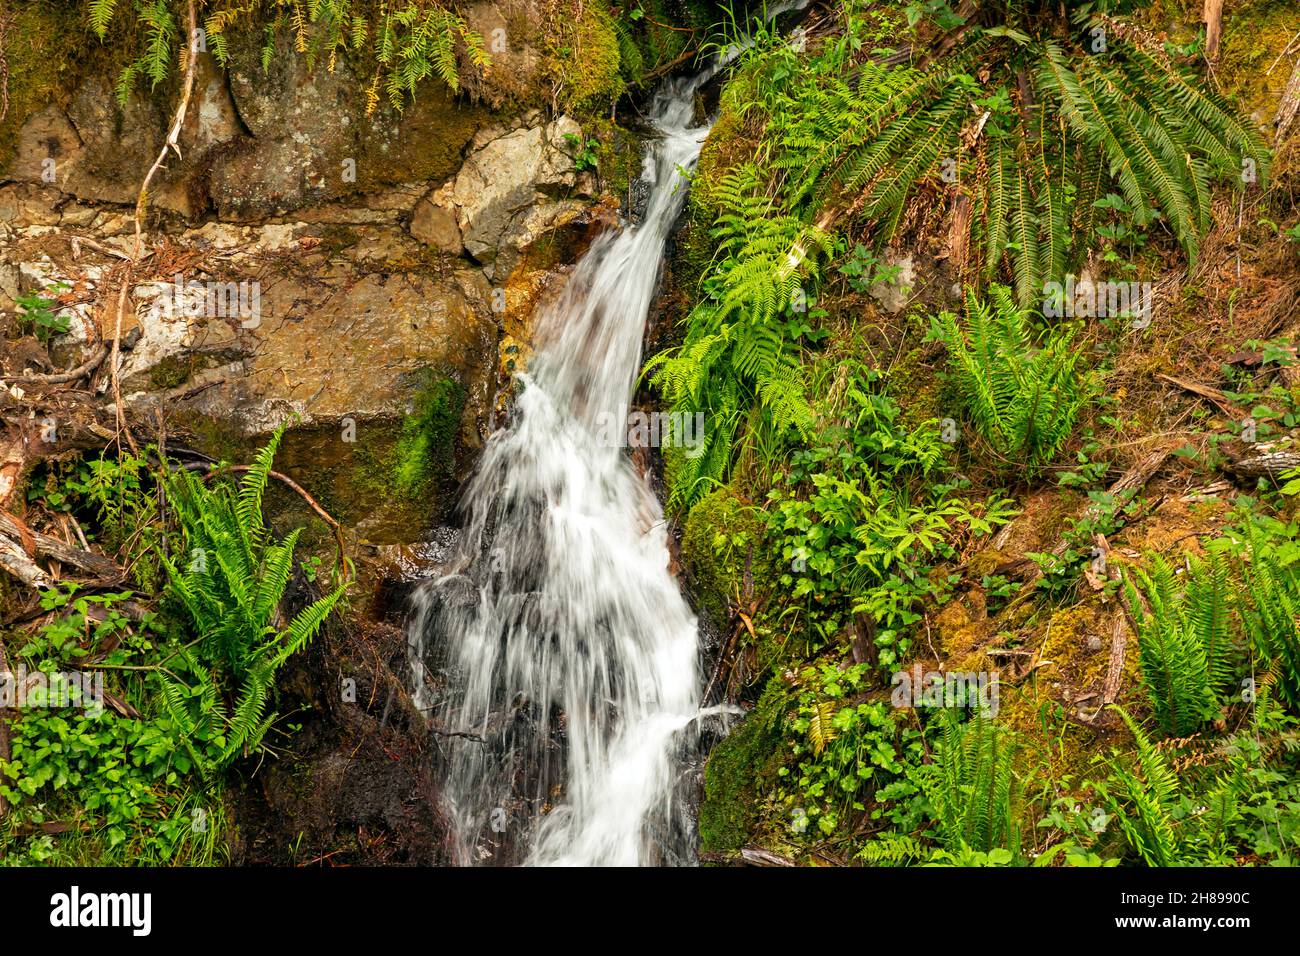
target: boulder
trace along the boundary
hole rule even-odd
[[[573,190],[579,179],[573,156],[582,131],[575,121],[565,116],[545,124],[536,113],[525,117],[525,126],[513,129],[492,128],[476,135],[470,152],[455,179],[449,198],[456,211],[465,250],[484,267],[490,279],[503,281],[517,262],[518,255],[543,234],[571,221],[589,205],[577,199],[553,198]]]
[[[366,81],[356,75],[343,59],[331,71],[325,63],[310,64],[290,48],[288,37],[281,37],[282,48],[264,71],[257,37],[231,37],[230,86],[237,112],[249,134],[234,151],[215,162],[211,175],[212,202],[221,218],[247,221],[287,214],[303,207],[403,183],[445,180],[459,168],[463,148],[488,118],[483,108],[458,102],[439,80],[426,80],[416,98],[398,108],[385,99],[367,116]]]
[[[458,256],[464,249],[460,228],[455,210],[445,205],[437,204],[429,195],[419,201],[414,209],[410,225],[410,232],[413,237],[441,252]]]

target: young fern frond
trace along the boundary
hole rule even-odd
[[[927,851],[918,840],[910,836],[892,833],[867,841],[856,857],[869,865],[878,866],[903,866],[924,858]]]

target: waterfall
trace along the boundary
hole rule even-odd
[[[656,287],[666,239],[684,203],[688,178],[709,128],[692,125],[694,93],[709,74],[669,82],[654,96],[649,114],[655,134],[643,164],[650,198],[641,223],[601,235],[575,266],[563,295],[537,319],[536,348],[507,428],[492,435],[464,491],[463,572],[430,583],[417,593],[410,635],[418,705],[428,712],[447,766],[442,795],[452,825],[454,850],[459,864],[524,861],[532,864],[619,865],[686,862],[692,858],[692,828],[677,791],[683,737],[698,716],[702,689],[696,621],[671,573],[663,511],[646,478],[638,475],[622,447],[648,313]],[[426,659],[435,660],[445,683],[430,690],[424,678]]]

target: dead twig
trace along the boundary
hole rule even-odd
[[[1196,395],[1209,401],[1230,417],[1239,418],[1245,417],[1242,409],[1232,403],[1221,390],[1203,384],[1182,379],[1162,373],[1157,373],[1157,378],[1170,383],[1185,391]]]
[[[0,376],[1,381],[22,385],[59,385],[72,383],[93,373],[105,359],[110,349],[101,342],[89,358],[80,365],[66,372],[17,376]]]
[[[138,457],[139,448],[127,424],[120,386],[120,346],[122,335],[122,324],[129,286],[135,266],[143,255],[143,217],[147,208],[149,186],[170,151],[174,151],[178,159],[182,158],[179,146],[179,139],[194,86],[199,39],[195,0],[187,0],[188,43],[185,73],[181,95],[169,133],[160,152],[143,179],[137,197],[134,216],[135,248],[133,257],[127,261],[118,297],[110,364],[111,380],[119,435],[124,431],[132,453]]]
[[[197,18],[195,0],[188,0],[188,33],[189,41],[185,73],[180,100],[169,132],[164,145],[143,179],[138,193],[135,214],[136,260],[142,251],[142,220],[148,204],[148,188],[155,175],[163,165],[169,151],[174,151],[178,160],[183,159],[178,142],[194,86],[198,47]]]

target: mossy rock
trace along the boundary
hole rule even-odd
[[[546,70],[557,90],[558,98],[565,106],[568,113],[585,118],[586,114],[607,115],[610,106],[623,91],[620,44],[611,14],[600,4],[586,3],[576,8],[552,11],[557,15],[548,18],[545,39]]]
[[[1224,91],[1243,111],[1262,126],[1269,124],[1274,118],[1281,95],[1295,60],[1283,54],[1295,36],[1295,5],[1287,0],[1257,0],[1224,11],[1223,36],[1218,67],[1215,73]]]
[[[422,497],[431,483],[452,477],[455,439],[464,410],[466,390],[459,382],[447,377],[426,377],[426,381],[417,393],[413,402],[413,414],[404,421],[394,452],[395,461],[391,472],[395,491],[405,498]]]
[[[780,717],[785,698],[785,687],[781,679],[775,677],[770,680],[754,710],[711,751],[705,770],[703,801],[699,811],[698,824],[702,853],[733,852],[751,840],[761,821],[762,794],[775,783],[784,753],[784,745],[780,732]]]
[[[696,503],[687,515],[681,547],[681,555],[693,581],[693,592],[701,609],[720,625],[725,624],[729,605],[746,592],[746,568],[755,587],[771,583],[778,576],[765,546],[766,528],[756,508],[731,487],[724,487],[709,494]]]
[[[376,544],[409,543],[430,525],[446,518],[454,499],[458,438],[467,392],[458,381],[429,369],[419,374],[408,417],[344,419],[288,428],[273,466],[302,485],[343,527]],[[173,427],[192,434],[194,447],[211,457],[231,463],[248,463],[267,436],[248,437],[237,427],[209,416],[180,414],[172,417]],[[273,524],[280,533],[305,524],[304,547],[333,543],[330,533],[295,493],[274,482],[267,489],[267,508]]]
[[[86,70],[85,57],[78,52],[89,45],[90,32],[81,25],[81,11],[72,3],[26,2],[19,1],[11,8],[13,16],[3,36],[3,55],[7,68],[7,94],[8,110],[0,125],[0,169],[4,168],[15,152],[18,133],[29,116],[50,104],[65,105],[77,79]]]

